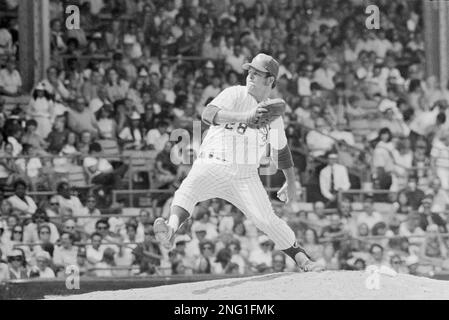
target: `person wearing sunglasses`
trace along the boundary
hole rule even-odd
[[[14,250],[15,249],[20,249],[24,254],[25,262],[29,262],[31,257],[31,252],[30,247],[25,244],[24,243],[23,239],[24,233],[24,229],[22,225],[20,224],[16,224],[11,230],[11,237],[9,243],[9,248],[8,252],[10,252]]]
[[[48,204],[45,210],[49,218],[50,217],[56,217],[60,216],[61,212],[60,211],[60,206],[59,202],[58,197],[57,195],[52,195],[54,196],[51,196],[48,202]]]
[[[50,237],[50,242],[54,244],[59,238],[59,233],[57,227],[52,223],[51,223],[47,214],[44,210],[39,208],[32,216],[32,222],[24,227],[24,232],[23,243],[39,243],[39,236],[38,231],[43,225],[47,225],[50,229],[51,232]]]
[[[214,264],[215,246],[213,242],[209,240],[204,240],[199,244],[200,250],[200,255],[197,260],[195,264],[195,268],[194,269],[196,274],[210,274],[215,273],[214,266]]]
[[[12,280],[27,279],[28,277],[26,266],[25,255],[22,249],[17,248],[13,250],[8,254],[9,272],[9,280]]]

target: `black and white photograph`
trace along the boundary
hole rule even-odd
[[[171,319],[218,319],[222,316],[247,316],[287,320],[281,301],[310,300],[449,300],[449,50],[449,0],[0,0],[0,300],[145,300]]]

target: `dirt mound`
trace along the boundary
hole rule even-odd
[[[389,276],[380,274],[380,286],[378,290],[374,289],[368,290],[366,284],[367,274],[363,272],[347,271],[327,271],[320,273],[281,273],[235,279],[229,279],[180,284],[144,289],[96,292],[66,297],[47,297],[51,299],[114,300],[118,299],[133,300],[225,300],[233,299],[238,300],[288,300],[317,299],[321,300],[334,299],[390,299],[394,300],[417,299],[449,299],[449,282],[406,275]]]

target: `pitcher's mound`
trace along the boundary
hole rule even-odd
[[[280,273],[244,278],[219,280],[180,284],[144,289],[135,289],[129,290],[96,292],[66,297],[48,297],[52,299],[71,299],[94,300],[98,299],[157,300],[288,300],[319,299],[449,299],[449,282],[406,275],[398,275],[394,277],[380,274],[380,289],[368,290],[366,284],[367,274],[363,272],[349,271],[327,271],[320,273]]]

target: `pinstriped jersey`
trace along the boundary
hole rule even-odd
[[[211,126],[201,146],[200,151],[206,154],[212,153],[219,158],[235,164],[242,164],[259,166],[261,158],[267,154],[267,146],[270,145],[274,148],[278,149],[282,149],[287,143],[283,121],[281,117],[279,117],[269,125],[259,129],[249,128],[245,123],[231,123]],[[209,105],[217,107],[221,109],[236,112],[246,112],[256,107],[258,103],[254,97],[248,93],[246,86],[233,86],[222,91]]]

